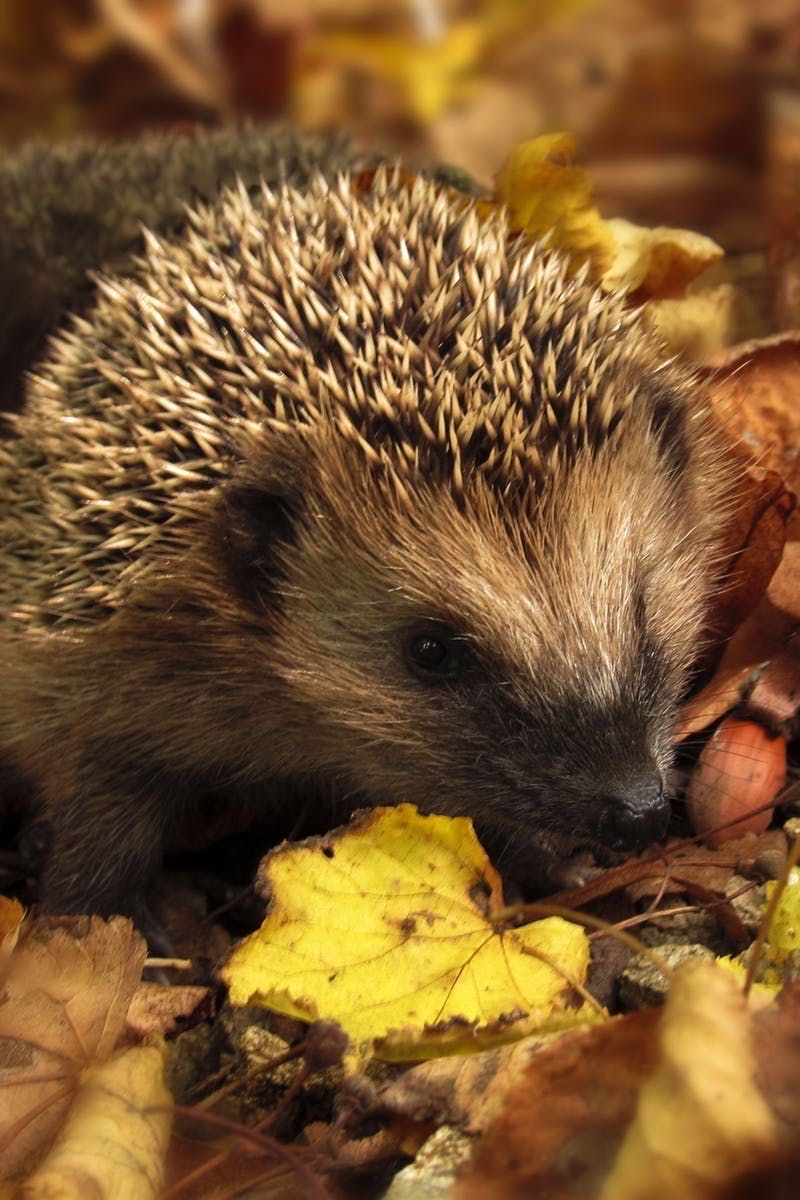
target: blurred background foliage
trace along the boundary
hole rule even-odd
[[[304,130],[346,129],[362,144],[398,152],[410,162],[451,162],[488,186],[509,149],[524,139],[550,130],[569,129],[592,176],[600,208],[646,224],[674,224],[707,233],[733,253],[764,246],[780,234],[787,182],[799,196],[800,122],[796,119],[800,52],[800,7],[795,0],[469,0],[114,0],[0,0],[0,139],[8,146],[35,135],[58,138],[79,133],[120,137],[156,127],[190,128],[242,117],[288,120]]]

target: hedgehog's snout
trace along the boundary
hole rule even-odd
[[[639,851],[665,837],[670,814],[670,803],[664,792],[662,780],[658,775],[652,774],[638,777],[611,795],[604,797],[604,805],[599,820],[600,836],[603,843],[614,850]]]

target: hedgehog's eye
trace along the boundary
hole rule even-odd
[[[433,625],[416,629],[408,636],[405,646],[405,656],[408,667],[418,678],[431,682],[455,678],[461,671],[463,658],[462,644],[446,626]]]
[[[413,639],[410,647],[411,655],[416,665],[427,670],[440,671],[446,662],[448,655],[448,647],[444,641],[427,634],[422,634]]]

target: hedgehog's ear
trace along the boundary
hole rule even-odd
[[[282,549],[293,542],[298,506],[296,494],[288,479],[277,477],[256,482],[235,476],[222,492],[221,533],[222,551],[236,589],[248,600],[261,604],[269,598],[282,574]]]

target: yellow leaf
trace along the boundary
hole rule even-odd
[[[795,867],[790,871],[788,880],[775,910],[772,920],[768,938],[768,952],[772,960],[779,964],[785,962],[793,952],[800,950],[800,868]],[[778,884],[777,881],[769,881],[766,885],[766,893],[768,902]]]
[[[680,298],[653,299],[647,303],[644,310],[647,322],[656,332],[672,353],[680,354],[687,359],[702,362],[736,340],[734,334],[738,318],[737,309],[738,299],[735,289],[728,283],[709,288],[703,287]]]
[[[595,205],[592,185],[586,172],[574,164],[575,141],[567,132],[541,136],[519,144],[500,169],[496,179],[496,200],[507,207],[512,228],[523,231],[561,251],[575,269],[589,260],[593,276],[597,278],[612,264],[614,241]]]
[[[607,220],[606,227],[614,241],[613,260],[601,277],[602,290],[619,294],[637,293],[639,299],[660,298],[681,296],[690,282],[723,257],[723,250],[709,238],[695,232],[664,227],[644,228],[619,218]]]
[[[306,52],[310,60],[332,60],[343,65],[354,65],[396,85],[402,92],[411,115],[423,125],[428,125],[452,102],[478,61],[485,41],[486,31],[482,22],[466,20],[452,23],[438,37],[411,41],[406,38],[347,31],[323,34],[314,41]]]
[[[665,1197],[699,1200],[721,1195],[720,1185],[748,1168],[762,1153],[767,1155],[780,1149],[780,1135],[775,1118],[755,1082],[756,1064],[747,998],[734,977],[714,964],[694,958],[677,969],[660,1027],[661,1063],[640,1092],[637,1111],[601,1193],[601,1200],[661,1200]]]
[[[375,1042],[378,1056],[395,1060],[482,1048],[491,1043],[590,1018],[568,1006],[576,1000],[568,982],[583,983],[590,955],[585,931],[557,917],[509,931],[496,934],[487,914],[502,904],[500,880],[485,855],[468,820],[420,815],[410,804],[369,812],[326,840],[283,847],[268,856],[261,868],[274,900],[263,927],[236,948],[222,972],[235,1004],[258,1003],[304,1020],[336,1019],[356,1044]]]
[[[766,941],[762,949],[757,979],[752,986],[752,992],[763,1001],[764,997],[773,998],[783,988],[785,981],[785,965],[788,959],[800,949],[800,868],[795,867],[790,871],[788,879],[773,914]],[[716,961],[742,981],[746,976],[748,964],[748,951],[734,957],[724,956]],[[768,881],[765,889],[767,904],[778,886],[778,881]]]
[[[575,144],[572,135],[562,132],[544,135],[517,145],[497,174],[495,202],[506,205],[511,226],[545,242],[566,256],[573,271],[588,262],[590,275],[605,291],[625,295],[635,292],[637,300],[683,296],[689,283],[723,256],[722,249],[710,239],[695,232],[665,228],[646,229],[621,219],[604,220],[595,205],[593,188],[586,170],[574,164]]]

